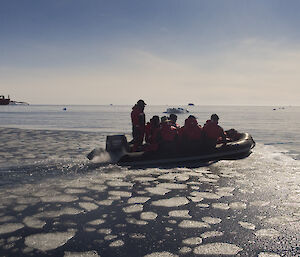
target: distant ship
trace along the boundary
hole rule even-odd
[[[0,105],[29,105],[28,103],[24,102],[15,101],[11,100],[9,96],[8,95],[8,99],[7,97],[6,99],[4,95],[0,95]]]
[[[189,106],[194,106],[194,104],[192,103],[188,103]]]
[[[190,112],[186,109],[179,107],[177,108],[167,108],[167,110],[163,113],[165,113],[172,114],[170,113],[177,114],[181,114],[188,113]]]
[[[6,99],[4,95],[0,95],[0,105],[8,105],[10,103],[10,99],[8,95],[8,99],[7,97]]]

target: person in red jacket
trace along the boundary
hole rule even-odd
[[[176,151],[178,149],[176,148],[178,136],[177,129],[173,126],[172,125],[170,120],[166,119],[162,119],[160,130],[160,149],[164,152],[172,153]]]
[[[171,115],[170,113],[169,119],[171,123],[171,125],[177,129],[181,128],[180,127],[177,122],[177,115],[172,113]]]
[[[215,147],[217,143],[222,142],[225,144],[226,144],[226,136],[222,127],[219,126],[218,123],[219,118],[217,114],[212,114],[211,117],[211,119],[206,121],[206,123],[203,128],[203,131],[205,135],[205,141],[207,146],[210,147]]]
[[[185,120],[185,124],[179,131],[179,135],[181,144],[180,144],[183,151],[194,151],[199,150],[202,146],[202,137],[203,139],[202,129],[201,125],[199,125],[196,118],[192,115],[191,115]]]
[[[147,124],[145,128],[145,137],[146,145],[145,150],[146,152],[150,152],[158,150],[159,146],[160,136],[160,123],[159,116],[155,116],[157,115],[153,116]]]
[[[146,104],[143,100],[139,99],[137,103],[133,106],[131,114],[132,128],[132,134],[133,138],[132,143],[133,143],[133,147],[132,151],[137,151],[142,145],[144,139],[145,127],[145,119],[144,108]]]

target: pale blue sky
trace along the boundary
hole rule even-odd
[[[300,1],[292,0],[283,1],[271,0],[158,0],[117,0],[50,0],[0,0],[0,94],[9,94],[15,100],[26,101],[33,104],[132,104],[142,97],[150,104],[185,104],[189,102],[201,104],[292,105],[299,105],[300,59]]]

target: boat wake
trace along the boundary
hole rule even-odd
[[[94,163],[101,164],[113,164],[117,163],[120,158],[124,155],[126,154],[126,152],[125,150],[116,152],[107,152],[105,149],[101,148],[96,148],[88,154],[87,157],[90,160]]]

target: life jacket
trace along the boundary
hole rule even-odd
[[[143,129],[145,128],[145,115],[143,111],[143,110],[140,109],[138,105],[134,105],[136,106],[133,106],[131,114],[132,126],[137,127],[139,127]]]
[[[198,123],[196,119],[192,118],[189,118],[185,120],[185,125],[179,132],[182,137],[192,141],[196,140],[200,140],[202,137],[202,128]]]
[[[178,123],[171,121],[170,120],[170,124],[178,130],[179,128],[180,130],[180,127]]]
[[[160,133],[161,131],[161,137],[163,141],[170,142],[175,140],[177,136],[177,129],[168,122],[163,122],[161,126]]]
[[[224,132],[222,128],[216,123],[211,121],[212,120],[207,120],[205,126],[204,124],[203,130],[206,136],[210,139],[218,140],[221,136],[221,139],[224,135]]]

